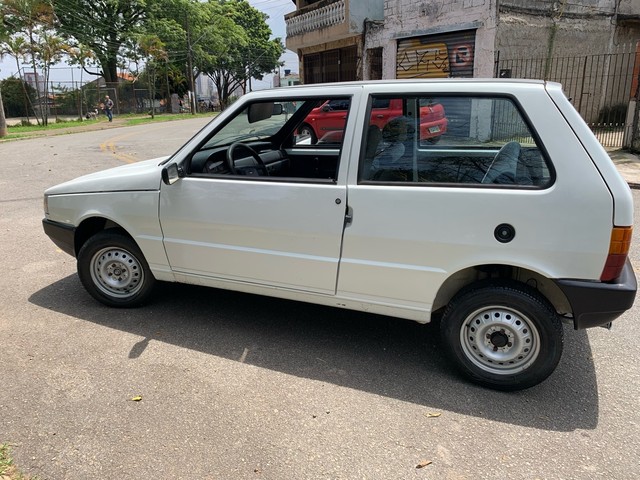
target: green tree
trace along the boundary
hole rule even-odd
[[[35,93],[33,88],[20,79],[12,77],[8,77],[0,82],[0,89],[7,117],[24,117],[27,113],[27,109],[24,98],[25,94],[33,98]]]
[[[228,16],[219,2],[203,3],[197,0],[147,0],[147,15],[145,26],[147,33],[155,35],[164,43],[167,54],[166,62],[158,63],[158,76],[165,79],[167,98],[172,91],[182,95],[188,90],[193,89],[192,82],[201,74],[206,71],[217,57],[228,49],[228,45],[247,41],[244,33]]]
[[[26,117],[27,121],[29,121],[29,112],[30,108],[33,109],[33,105],[31,97],[27,93],[27,85],[24,79],[22,70],[20,67],[20,61],[25,58],[28,51],[28,45],[24,37],[15,35],[17,36],[7,36],[5,41],[0,44],[0,58],[4,55],[9,55],[15,59],[17,71],[22,84],[23,90],[24,109],[21,115]]]
[[[222,8],[225,17],[231,19],[242,32],[244,40],[230,43],[217,55],[213,55],[206,66],[205,71],[216,85],[222,109],[226,107],[233,92],[240,87],[245,92],[252,78],[262,79],[264,74],[271,72],[279,65],[279,59],[283,52],[284,48],[280,39],[270,39],[272,33],[266,22],[268,16],[252,7],[246,0],[210,0],[210,4],[216,3]]]
[[[117,71],[121,58],[131,56],[131,49],[135,44],[136,36],[140,33],[145,15],[145,5],[144,0],[108,0],[104,1],[86,0],[66,0],[54,3],[59,33],[74,47],[84,46],[92,51],[101,70],[99,75],[103,76],[107,83],[118,82]],[[84,68],[88,74],[96,74]],[[81,62],[81,66],[85,67],[85,62]]]
[[[42,40],[48,30],[52,27],[54,18],[52,4],[46,0],[0,0],[0,10],[2,14],[2,25],[5,37],[2,43],[6,45],[8,39],[23,36],[29,44],[25,47],[25,52],[30,58],[34,74],[37,74],[37,63],[39,56],[39,52],[43,42]],[[39,109],[44,122],[46,106],[42,92],[38,92]]]
[[[41,42],[37,50],[37,62],[43,72],[44,84],[44,98],[47,99],[47,107],[43,111],[42,117],[44,125],[48,125],[48,120],[49,110],[48,106],[49,98],[49,85],[50,71],[51,67],[61,61],[63,56],[68,50],[67,46],[61,38],[54,35],[50,30],[44,29],[41,35]]]
[[[149,82],[149,94],[152,119],[155,118],[156,82],[157,76],[157,65],[161,62],[166,63],[167,59],[167,53],[165,49],[165,46],[157,35],[146,35],[140,38],[140,48],[145,54],[147,58],[146,68]]]

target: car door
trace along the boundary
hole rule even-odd
[[[328,134],[337,131],[344,131],[350,104],[349,99],[335,99],[337,100],[332,100],[323,105],[321,113],[317,116],[316,125],[318,139],[320,140]]]
[[[381,131],[389,120],[398,116],[402,115],[402,104],[400,99],[376,98],[372,102],[370,121],[370,125],[376,125]]]
[[[160,219],[164,237],[164,245],[172,272],[183,275],[185,280],[197,283],[197,277],[204,277],[326,294],[335,293],[345,215],[346,197],[346,160],[349,151],[343,151],[337,180],[263,177],[245,177],[238,175],[188,175],[172,185],[162,185],[160,196]]]

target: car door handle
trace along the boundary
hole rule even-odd
[[[380,119],[385,117],[383,116],[385,115],[380,114],[376,115],[377,116],[375,117]]]

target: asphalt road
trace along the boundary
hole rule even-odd
[[[4,143],[0,144],[0,442],[12,443],[15,461],[25,473],[48,479],[407,479],[636,479],[640,471],[640,346],[639,305],[615,322],[613,330],[566,331],[564,357],[553,376],[537,387],[518,393],[492,392],[467,383],[446,362],[434,328],[394,319],[218,290],[162,284],[150,306],[132,310],[109,309],[95,302],[83,289],[75,273],[75,260],[57,249],[41,231],[43,189],[82,174],[140,159],[170,153],[207,121],[198,119]],[[640,272],[640,227],[631,253],[636,270]],[[640,194],[634,190],[636,209],[640,212]]]

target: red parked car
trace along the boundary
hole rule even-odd
[[[301,135],[308,135],[311,139],[311,143],[315,144],[319,140],[323,143],[332,143],[341,141],[350,101],[346,98],[328,101],[311,111],[297,132]],[[420,139],[435,144],[446,131],[448,122],[442,105],[438,103],[430,103],[420,107]],[[403,116],[402,100],[378,98],[374,100],[371,112],[370,125],[376,125],[381,131],[391,119]]]

